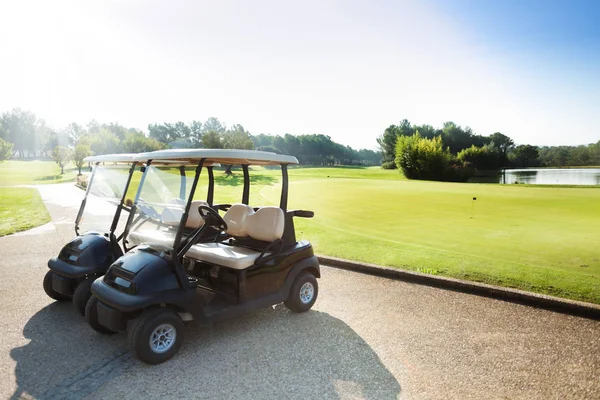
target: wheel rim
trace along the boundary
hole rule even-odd
[[[308,282],[307,282],[302,285],[302,286],[300,290],[300,299],[303,304],[307,304],[311,302],[313,298],[314,294],[314,287],[312,283]]]
[[[164,353],[170,350],[173,346],[176,340],[176,329],[172,325],[168,324],[162,324],[155,329],[150,336],[149,344],[152,351],[159,354]]]

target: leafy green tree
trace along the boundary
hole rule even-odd
[[[21,158],[33,153],[42,145],[36,136],[38,132],[38,120],[34,113],[15,108],[11,111],[3,113],[0,119],[0,137],[6,141],[14,144],[13,148]]]
[[[76,144],[72,152],[72,160],[75,165],[78,169],[78,175],[81,175],[81,169],[84,164],[84,159],[90,155],[92,151],[89,144],[84,142]]]
[[[94,134],[88,134],[87,137],[88,138],[90,147],[94,154],[99,155],[105,154],[109,154],[121,152],[119,148],[120,144],[120,140],[114,133],[109,130],[105,128],[101,128],[98,132]]]
[[[221,136],[215,131],[208,131],[203,134],[202,139],[202,143],[204,148],[208,148],[217,149],[223,148],[223,144],[221,138]]]
[[[378,139],[377,137],[377,143],[379,144],[383,157],[383,162],[394,161],[396,153],[396,143],[399,136],[410,136],[414,134],[414,130],[408,120],[405,119],[401,121],[399,125],[390,125]]]
[[[497,148],[490,144],[480,147],[473,145],[469,148],[462,150],[457,154],[456,158],[463,163],[468,163],[475,168],[479,170],[496,170],[502,166],[502,157],[500,152]]]
[[[0,163],[3,161],[11,158],[13,154],[13,144],[6,141],[1,138],[0,139]]]
[[[164,144],[153,138],[149,138],[145,136],[142,132],[130,132],[126,134],[125,139],[121,142],[121,146],[124,151],[128,153],[134,153],[147,152],[159,150],[164,148],[166,146]]]
[[[236,124],[222,134],[222,143],[224,148],[235,149],[254,149],[254,144],[249,134],[240,124]]]
[[[422,138],[417,131],[413,136],[399,136],[396,146],[396,163],[398,168],[402,170],[406,177],[412,179],[437,180],[444,180],[452,160],[452,156],[449,150],[444,148],[441,136],[438,136],[432,139]]]
[[[502,166],[504,166],[507,160],[508,154],[510,150],[514,147],[514,141],[509,137],[499,132],[496,132],[489,136],[489,137],[493,144],[499,151],[501,156]]]
[[[71,151],[68,147],[62,146],[57,146],[52,149],[51,158],[60,166],[61,170],[61,175],[64,174],[64,168],[70,160],[72,155]]]
[[[528,145],[519,145],[511,154],[512,162],[516,165],[523,168],[535,166],[539,164],[538,160],[539,154],[538,148],[536,146]]]

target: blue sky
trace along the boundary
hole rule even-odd
[[[83,123],[93,118],[145,129],[147,123],[202,120],[214,115],[228,124],[240,123],[252,133],[324,133],[337,141],[358,148],[376,148],[375,138],[389,125],[405,118],[416,124],[428,123],[438,127],[448,119],[486,135],[500,130],[522,144],[586,144],[600,140],[600,1],[422,0],[372,1],[338,0],[287,2],[271,0],[240,1],[146,0],[80,2],[75,0],[38,1],[25,0],[0,3],[0,13],[4,18],[0,28],[0,112],[16,107],[32,110],[57,129],[73,121]]]

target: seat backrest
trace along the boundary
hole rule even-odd
[[[200,213],[198,209],[200,205],[205,206],[209,206],[207,202],[201,200],[192,201],[188,214],[188,217],[186,221],[186,228],[196,229],[204,226],[205,222]]]
[[[249,206],[244,204],[233,204],[224,215],[223,219],[226,223],[228,228],[226,232],[228,234],[235,237],[243,237],[248,236],[247,225],[247,220],[248,216],[254,213],[253,209]]]
[[[186,204],[184,200],[178,199],[172,199],[169,203],[179,206],[180,207],[165,207],[162,212],[161,219],[164,224],[171,225],[176,225],[180,222],[183,210]],[[186,228],[196,229],[202,227],[204,224],[204,220],[199,213],[198,208],[201,205],[208,206],[207,201],[197,200],[192,202],[190,208],[186,222]]]
[[[262,207],[252,214],[248,216],[246,220],[248,236],[254,239],[269,242],[282,238],[285,225],[285,216],[283,210],[278,207],[268,206],[270,207]]]

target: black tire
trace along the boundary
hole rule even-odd
[[[294,312],[298,313],[308,311],[314,304],[318,295],[318,285],[317,280],[314,275],[309,272],[304,272],[297,277],[291,289],[288,297],[284,303],[287,308]],[[309,301],[305,302],[305,301],[310,290],[310,285],[312,285],[312,296]],[[307,287],[303,285],[308,284]],[[303,288],[305,289],[301,292]]]
[[[79,284],[78,284],[74,292],[73,297],[73,304],[76,310],[83,316],[85,316],[85,312],[86,306],[92,294],[91,291],[91,286],[94,280],[93,278],[82,280]]]
[[[118,332],[116,332],[102,325],[98,320],[98,315],[97,308],[99,301],[93,294],[89,299],[86,305],[85,310],[85,318],[90,327],[97,332],[104,334],[114,334]]]
[[[180,317],[173,311],[167,308],[153,308],[145,311],[137,318],[131,322],[128,328],[128,344],[134,356],[145,363],[154,365],[162,363],[173,357],[179,349],[184,339],[185,334],[184,325]],[[153,349],[150,344],[150,339],[155,330],[162,325],[170,325],[175,334],[173,340],[168,348],[163,352],[158,352]]]
[[[71,297],[57,292],[53,288],[52,282],[54,271],[49,270],[44,277],[43,282],[43,287],[46,294],[51,298],[58,301],[66,301],[71,299]]]

